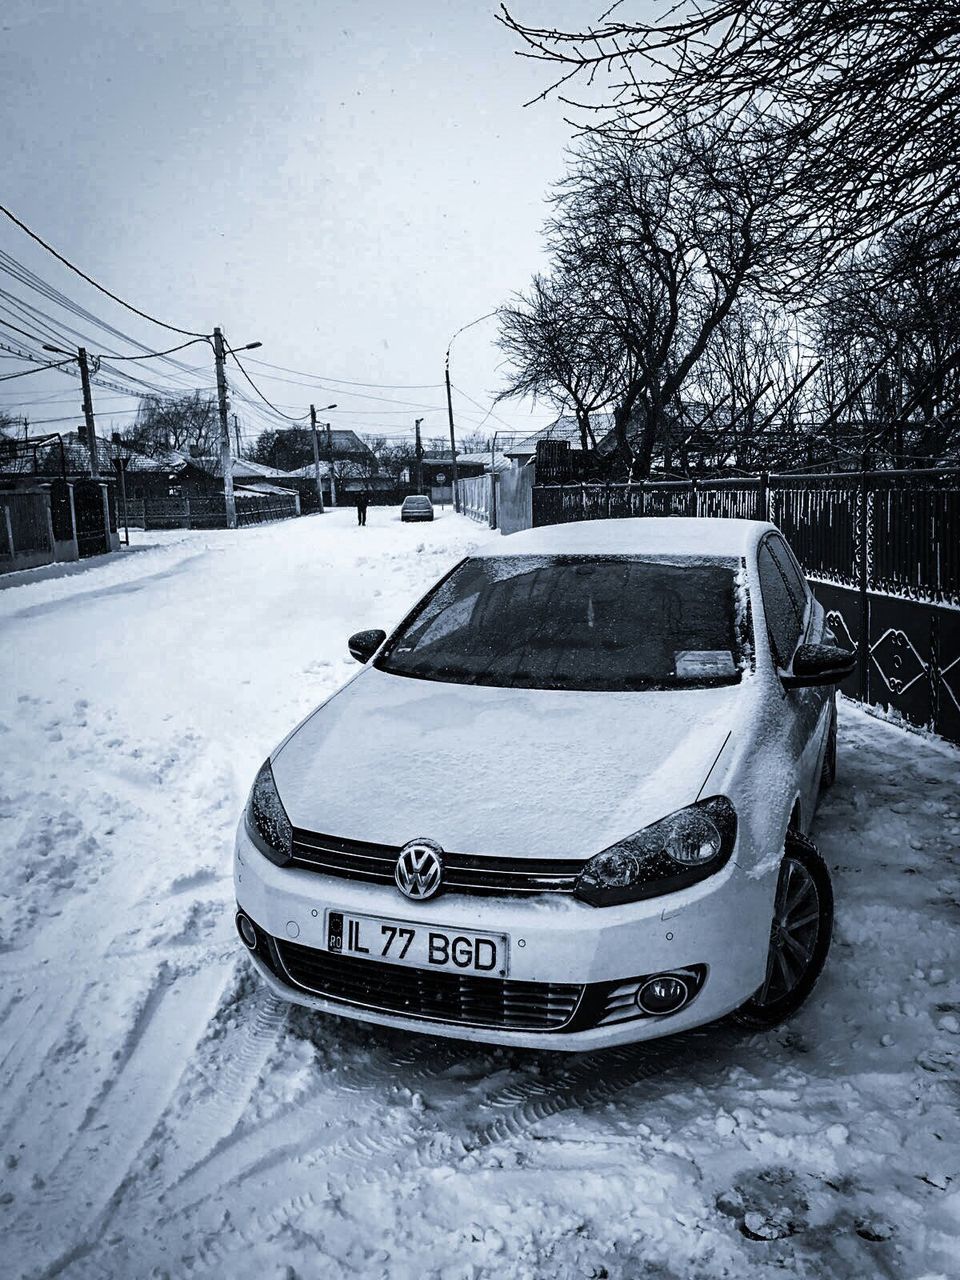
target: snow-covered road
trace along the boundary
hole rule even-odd
[[[717,1028],[598,1056],[554,1057],[395,1034],[284,1007],[260,989],[234,939],[230,861],[232,830],[256,767],[284,732],[354,669],[344,642],[354,629],[394,623],[421,590],[486,533],[449,512],[430,526],[401,525],[394,512],[373,508],[363,531],[349,511],[234,533],[140,535],[138,549],[67,574],[0,580],[5,677],[0,682],[0,1271],[8,1276],[425,1277],[703,1277],[957,1277],[960,1255],[960,754],[842,706],[840,775],[813,832],[834,871],[838,925],[831,960],[811,1003],[790,1025],[766,1037]]]

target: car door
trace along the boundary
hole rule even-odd
[[[779,535],[771,534],[762,541],[758,550],[758,570],[771,646],[779,672],[790,672],[797,646],[804,641],[818,640],[817,630],[822,628],[822,616],[786,544]],[[828,687],[783,690],[782,709],[790,756],[796,771],[796,785],[800,794],[803,822],[806,827],[812,816],[818,792],[820,763],[829,723],[829,704],[832,692]]]

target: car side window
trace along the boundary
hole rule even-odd
[[[782,574],[798,615],[802,630],[805,621],[809,594],[807,586],[794,557],[784,541],[777,537],[769,537],[766,542]]]
[[[758,569],[767,626],[778,667],[786,668],[790,665],[800,637],[802,626],[802,613],[798,613],[797,605],[780,565],[773,554],[768,541],[763,542],[758,550]]]

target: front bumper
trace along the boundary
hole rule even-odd
[[[264,934],[285,943],[325,952],[324,917],[326,909],[403,919],[415,925],[507,933],[510,940],[510,981],[544,984],[578,984],[593,990],[643,975],[705,968],[707,976],[695,998],[676,1014],[584,1026],[581,1018],[568,1030],[519,1030],[408,1016],[314,994],[295,985],[276,962],[276,952],[250,957],[268,985],[285,999],[328,1013],[417,1032],[520,1047],[585,1050],[663,1036],[715,1020],[739,1006],[757,989],[764,976],[774,893],[772,879],[749,877],[733,860],[715,876],[677,894],[615,907],[595,908],[566,895],[484,898],[449,893],[421,903],[405,899],[393,887],[348,881],[299,868],[279,868],[263,857],[249,839],[241,821],[236,840],[235,885],[238,906]]]

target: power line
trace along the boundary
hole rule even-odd
[[[206,336],[199,338],[195,338],[189,341],[164,351],[160,352],[147,352],[140,355],[126,356],[110,355],[111,360],[124,361],[137,361],[164,357],[193,345],[200,341],[209,341]]]
[[[248,358],[249,362],[263,367],[297,375],[318,382],[332,382],[339,385],[364,387],[374,389],[441,389],[444,384],[381,384],[346,380],[280,366],[255,358]]]
[[[73,357],[68,360],[49,364],[11,374],[0,376],[0,382],[3,382],[41,372],[47,369],[58,368],[67,363],[72,363]]]
[[[282,418],[293,423],[299,423],[309,417],[309,413],[302,415],[298,418],[294,418],[276,407],[262,392],[250,377],[233,350],[228,348],[229,353],[246,380],[260,399],[275,413]]]
[[[65,266],[106,296],[133,313],[159,326],[188,337],[200,338],[210,336],[192,331],[188,331],[160,320],[130,304],[104,287],[72,263],[34,232],[5,206],[0,205],[0,211],[37,243]]]

